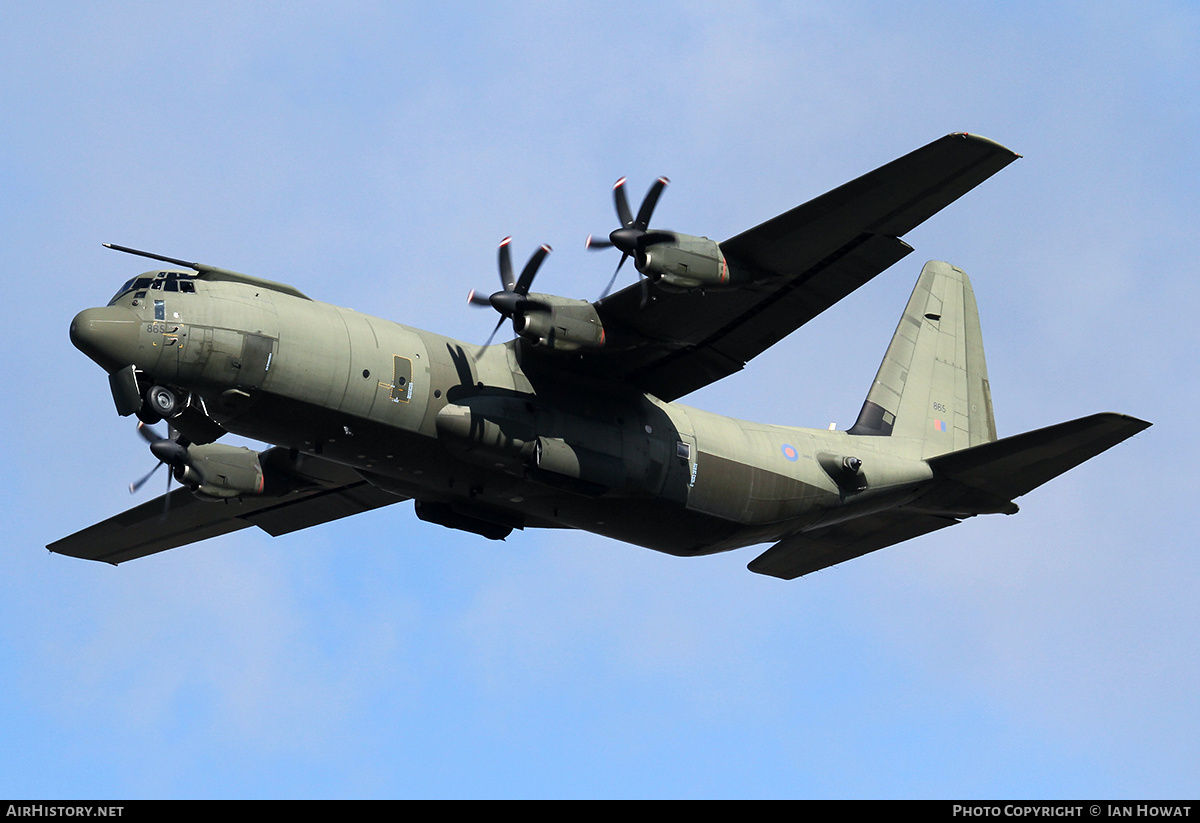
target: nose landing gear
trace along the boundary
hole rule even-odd
[[[176,415],[181,410],[181,402],[175,393],[166,387],[159,385],[153,385],[147,391],[145,397],[147,409],[161,419],[168,419]]]

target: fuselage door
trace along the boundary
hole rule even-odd
[[[413,388],[412,383],[412,376],[413,368],[411,359],[400,355],[393,355],[393,376],[390,394],[390,399],[394,402],[406,403],[411,400]]]
[[[246,333],[244,337],[238,382],[239,386],[245,388],[260,388],[269,370],[274,351],[274,339],[260,334]]]

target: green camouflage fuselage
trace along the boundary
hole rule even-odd
[[[176,280],[194,284],[189,291],[156,289],[125,292],[106,311],[122,307],[136,315],[137,344],[130,361],[147,379],[195,393],[210,416],[230,432],[350,466],[374,485],[426,504],[452,506],[456,512],[514,526],[575,527],[677,555],[705,554],[777,539],[792,533],[900,504],[932,476],[917,440],[750,423],[706,412],[623,388],[572,378],[570,354],[540,359],[524,369],[521,342],[479,347],[265,286],[198,279],[180,271]],[[856,473],[845,469],[846,457],[862,461]],[[166,282],[159,271],[141,277]]]

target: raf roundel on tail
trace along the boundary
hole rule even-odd
[[[167,465],[167,494],[48,545],[50,551],[115,564],[252,526],[276,536],[409,499],[420,519],[497,540],[525,528],[578,528],[674,555],[695,556],[771,542],[748,566],[761,574],[791,579],[982,514],[1017,512],[1015,499],[1151,425],[1123,414],[1103,413],[1000,439],[997,434],[975,298],[967,273],[943,261],[925,264],[853,427],[846,431],[778,426],[736,420],[674,402],[734,371],[913,251],[900,237],[1016,159],[1014,152],[976,135],[951,134],[723,242],[656,227],[651,219],[668,180],[656,180],[634,215],[621,178],[612,191],[619,227],[588,247],[620,251],[611,280],[594,302],[534,292],[532,285],[551,248],[541,245],[516,274],[507,237],[498,250],[500,288],[487,297],[472,292],[469,302],[500,314],[483,347],[313,300],[292,286],[208,265],[110,245],[167,265],[130,277],[106,306],[80,311],[69,329],[74,345],[106,371],[118,415],[136,417],[158,467]],[[271,445],[262,452],[215,442],[229,431]],[[638,281],[611,293],[627,260]],[[507,320],[514,337],[492,344]]]

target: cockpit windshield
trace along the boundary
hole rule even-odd
[[[170,271],[146,272],[129,280],[121,287],[109,302],[111,306],[129,292],[134,291],[140,292],[135,297],[144,297],[146,291],[150,290],[170,292],[195,293],[195,281],[198,275],[192,272]]]

